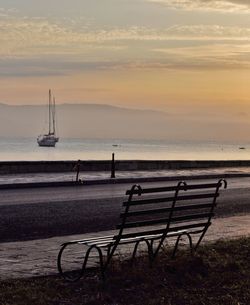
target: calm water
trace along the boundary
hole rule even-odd
[[[61,139],[55,148],[38,147],[35,138],[12,139],[0,138],[0,161],[33,160],[75,160],[79,159],[84,160],[105,160],[110,159],[113,151],[116,155],[116,159],[124,160],[128,159],[151,160],[250,160],[250,143],[242,145],[238,144],[204,143],[168,143],[167,141],[117,140],[97,140],[75,139]],[[244,151],[238,148],[244,146]]]

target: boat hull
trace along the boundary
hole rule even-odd
[[[55,147],[56,143],[58,142],[59,138],[52,135],[42,135],[44,136],[40,136],[37,138],[37,142],[39,146],[44,147]]]

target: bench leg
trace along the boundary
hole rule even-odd
[[[165,239],[166,239],[166,235],[162,237],[158,245],[157,246],[156,250],[155,251],[154,253],[153,251],[153,247],[152,250],[152,261],[155,260],[156,257],[158,253],[162,247]]]
[[[105,263],[104,264],[104,269],[105,271],[108,266],[111,260],[118,245],[118,243],[115,244],[110,246],[108,246],[107,253],[107,258]]]
[[[193,244],[191,235],[188,233],[183,233],[179,235],[176,241],[172,255],[172,258],[174,258],[177,250],[178,248],[179,243],[180,239],[184,236],[182,235],[186,235],[188,237],[189,241],[190,251],[192,255],[193,253]]]
[[[144,239],[137,241],[135,244],[134,250],[133,250],[131,262],[133,263],[134,259],[135,258],[138,247],[141,242],[145,242],[147,246],[148,250],[148,255],[150,263],[151,263],[152,259],[153,251],[153,242],[145,239]]]
[[[67,245],[67,243],[63,245],[60,250],[58,254],[57,261],[57,267],[60,274],[64,279],[70,282],[74,282],[78,280],[82,277],[82,268],[80,274],[77,276],[72,278],[72,277],[66,275],[62,268],[62,263],[61,261],[64,250],[70,245],[72,245],[72,243],[68,243]]]
[[[200,244],[202,240],[208,229],[208,227],[206,227],[203,231],[199,239],[194,248],[195,252],[196,251]]]
[[[137,241],[135,244],[135,245],[132,255],[131,261],[133,264],[134,258],[135,258],[138,247],[141,241]]]
[[[99,247],[95,246],[93,246],[90,248],[90,252],[89,253],[93,250],[91,249],[96,249],[99,255],[99,262],[101,277],[104,282],[105,278],[105,266],[103,260],[103,255],[102,251]],[[84,268],[85,270],[86,266],[85,264]],[[86,263],[87,265],[87,260]]]
[[[70,282],[75,282],[79,280],[83,275],[86,268],[89,257],[92,250],[95,249],[97,250],[99,257],[99,265],[102,279],[104,280],[104,275],[105,277],[104,271],[105,273],[105,267],[103,261],[103,256],[102,252],[100,248],[96,246],[90,246],[86,252],[82,266],[82,267],[78,276],[72,277],[66,275],[62,268],[62,266],[61,261],[63,252],[69,244],[65,244],[60,250],[58,255],[57,262],[58,270],[61,276],[66,280]]]

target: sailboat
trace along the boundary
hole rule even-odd
[[[39,135],[37,139],[37,142],[39,146],[48,147],[55,147],[56,143],[59,141],[59,137],[56,136],[55,123],[55,98],[53,98],[53,103],[52,101],[51,90],[49,90],[49,103],[48,107],[49,123],[49,128],[48,133],[43,135]]]

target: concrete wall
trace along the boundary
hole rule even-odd
[[[229,161],[150,161],[132,160],[127,161],[116,161],[115,165],[116,169],[122,171],[131,170],[153,170],[176,169],[214,168],[223,167],[245,167],[250,166],[250,160],[234,161],[235,160]],[[47,172],[72,172],[74,167],[76,163],[75,161],[19,161],[17,162],[0,162],[0,174],[30,173]],[[111,171],[111,161],[81,161],[81,171]]]

